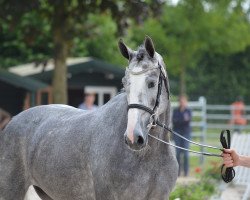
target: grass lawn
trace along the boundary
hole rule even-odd
[[[215,168],[220,168],[220,167],[222,163],[222,159],[219,157],[203,156],[203,163],[201,163],[201,156],[197,154],[191,153],[190,154],[190,176],[200,176],[201,173],[208,170],[208,169]],[[221,148],[221,144],[219,139],[219,135],[218,133],[218,138],[214,137],[210,138],[207,139],[205,144],[215,146]],[[212,153],[221,154],[221,151],[219,150],[207,148],[203,148],[203,151]],[[190,147],[191,150],[200,151],[202,150],[201,147],[191,144]],[[195,142],[201,142],[197,139],[194,139]]]
[[[201,174],[211,168],[216,168],[218,169],[222,163],[221,159],[217,157],[209,157],[205,158],[203,164],[200,164],[200,157],[198,156],[190,156],[190,176],[198,176],[199,178],[200,174]]]

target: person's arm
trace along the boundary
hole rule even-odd
[[[190,123],[192,119],[192,111],[190,109],[186,109],[188,110],[184,113],[184,120],[186,123]]]
[[[223,162],[227,168],[228,167],[240,166],[249,167],[250,169],[250,157],[248,156],[239,155],[235,150],[231,149],[224,149],[224,153],[222,154],[223,158]]]
[[[240,156],[240,166],[242,166],[250,168],[250,157],[248,156]]]
[[[178,125],[178,124],[180,120],[178,116],[178,110],[176,109],[174,109],[172,119],[172,123],[173,121],[174,126]]]

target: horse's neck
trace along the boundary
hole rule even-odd
[[[126,93],[120,93],[113,98],[106,104],[101,107],[101,108],[96,110],[95,112],[105,119],[107,116],[111,116],[112,119],[114,119],[117,126],[119,128],[118,123],[119,125],[119,121],[121,121],[120,123],[122,124],[127,123],[127,107],[128,103],[127,102],[127,98]]]

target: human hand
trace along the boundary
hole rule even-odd
[[[222,153],[223,163],[226,167],[232,167],[239,166],[240,164],[240,157],[236,152],[234,149],[224,149],[224,152]]]

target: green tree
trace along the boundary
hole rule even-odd
[[[89,30],[84,34],[88,36],[77,36],[74,38],[72,51],[70,55],[76,56],[76,57],[85,55],[86,56],[90,56],[102,59],[110,62],[115,64],[119,64],[124,63],[125,65],[125,60],[121,57],[119,52],[117,48],[117,42],[118,40],[116,35],[117,33],[117,25],[112,18],[110,12],[106,12],[98,15],[90,14],[88,15],[87,20],[85,26]]]
[[[53,47],[53,55],[55,67],[53,78],[53,99],[55,103],[67,103],[67,76],[66,59],[70,54],[70,50],[76,40],[76,36],[83,35],[87,35],[86,24],[87,19],[90,13],[97,15],[102,13],[109,12],[117,25],[117,31],[119,35],[125,34],[125,30],[128,26],[128,19],[134,19],[138,24],[147,17],[148,12],[156,5],[161,4],[161,1],[147,1],[139,0],[141,1],[109,0],[94,1],[66,0],[37,0],[32,2],[32,5],[28,2],[20,2],[13,0],[3,0],[0,2],[1,12],[1,18],[6,19],[10,17],[12,21],[18,21],[25,13],[30,11],[30,9],[34,9],[42,18],[46,19],[51,28],[50,31]]]
[[[134,27],[130,34],[131,40],[139,40],[143,35],[147,34],[155,38],[156,48],[164,57],[168,65],[168,69],[172,75],[178,75],[179,79],[179,93],[186,93],[186,84],[189,79],[188,74],[190,70],[194,71],[199,68],[199,62],[203,57],[203,55],[207,53],[230,54],[242,51],[250,44],[249,23],[243,10],[238,8],[229,8],[231,1],[227,0],[223,1],[211,1],[182,0],[175,6],[169,5],[165,5],[163,9],[164,13],[162,16],[155,19],[149,19],[140,27]]]
[[[250,41],[250,26],[249,17],[247,16],[247,12],[242,6],[242,1],[237,1],[237,4],[233,5],[228,1],[220,1],[220,5],[217,1],[212,4],[212,9],[206,16],[209,22],[207,30],[207,39],[208,43],[207,48],[203,54],[195,70],[191,70],[188,79],[188,84],[189,86],[188,91],[197,97],[197,96],[205,94],[210,103],[230,103],[235,100],[236,96],[241,95],[249,102],[250,100],[247,83],[249,79],[247,72],[250,67],[249,55]]]
[[[35,61],[40,62],[44,61],[48,59],[52,53],[53,46],[52,42],[51,31],[51,27],[49,24],[48,20],[39,15],[33,10],[32,10],[22,15],[19,19],[19,23],[16,24],[14,19],[10,15],[5,18],[0,18],[0,54],[0,67],[5,68],[27,62]]]
[[[195,63],[197,62],[199,53],[204,48],[206,44],[203,38],[204,28],[202,25],[203,21],[203,15],[205,14],[203,6],[200,1],[180,1],[176,6],[172,6],[166,5],[164,8],[164,13],[161,18],[155,19],[151,19],[145,22],[144,26],[135,29],[131,35],[134,35],[139,32],[140,37],[145,34],[148,34],[157,40],[155,41],[157,49],[165,59],[167,63],[168,69],[172,74],[179,75],[180,79],[180,93],[186,93],[186,75],[187,67],[195,67]]]

